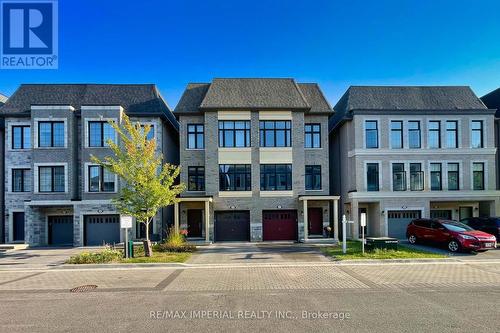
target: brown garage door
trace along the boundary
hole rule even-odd
[[[275,211],[263,211],[263,241],[288,240],[297,240],[297,214],[295,210],[279,210]]]
[[[215,213],[215,241],[250,241],[250,211],[219,211]]]

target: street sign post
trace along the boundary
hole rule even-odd
[[[347,223],[354,223],[354,221],[347,221],[347,219],[345,215],[343,215],[342,218],[342,248],[343,254],[346,254],[347,249],[346,244],[346,227]]]
[[[132,216],[121,215],[120,218],[120,228],[124,230],[124,257],[129,259],[130,255],[128,247],[128,229],[133,227],[132,226],[132,222],[133,222]]]
[[[361,213],[360,219],[360,223],[362,231],[362,253],[364,256],[365,250],[365,236],[366,218],[366,213]]]

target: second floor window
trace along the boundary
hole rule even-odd
[[[38,123],[38,147],[64,147],[65,142],[64,133],[64,121],[43,121]]]
[[[219,165],[219,187],[220,191],[251,191],[251,165],[226,165]]]
[[[428,136],[428,144],[429,148],[434,149],[441,148],[441,128],[440,121],[430,121],[429,123]]]
[[[410,190],[413,191],[422,191],[424,188],[424,174],[422,170],[421,163],[410,163]]]
[[[404,169],[405,168],[404,163],[395,163],[392,165],[393,183],[393,191],[406,191],[406,173]]]
[[[291,136],[291,123],[290,119],[285,121],[260,121],[260,147],[292,147]]]
[[[263,164],[260,166],[261,176],[261,191],[269,191],[292,190],[292,164]]]
[[[446,124],[446,147],[449,148],[458,148],[458,122],[456,121],[447,121]]]
[[[321,148],[321,125],[319,124],[305,124],[305,148]]]
[[[483,148],[483,121],[472,121],[471,124],[471,144],[472,148]]]
[[[459,164],[457,163],[448,163],[448,190],[459,190]]]
[[[108,144],[108,140],[115,141],[115,131],[113,127],[106,121],[88,121],[88,131],[89,135],[88,140],[88,147],[105,147],[109,146]]]
[[[89,192],[115,192],[115,175],[103,167],[96,165],[88,167],[89,181]]]
[[[368,163],[367,166],[366,170],[367,174],[366,173],[367,185],[367,191],[379,191],[379,164],[377,163]]]
[[[473,190],[485,190],[484,163],[473,163]]]
[[[190,149],[204,149],[204,125],[202,124],[188,124],[187,127],[187,148]]]
[[[205,189],[205,168],[202,166],[192,166],[188,167],[188,190],[191,191],[204,191]]]
[[[409,148],[421,148],[421,136],[420,121],[409,121],[408,124],[408,132]]]
[[[395,149],[399,149],[403,148],[403,122],[401,121],[391,121],[391,125],[390,123],[391,129],[391,148]]]
[[[65,192],[65,172],[63,166],[44,166],[38,168],[39,174],[39,192]]]
[[[366,121],[365,124],[365,142],[366,148],[378,148],[378,125],[377,121]]]
[[[30,176],[30,169],[12,169],[12,192],[29,192],[31,187]]]
[[[219,147],[251,147],[250,132],[250,121],[219,121]]]
[[[431,187],[431,190],[438,190],[438,191],[442,190],[442,176],[441,163],[431,163],[430,166]]]
[[[305,189],[308,190],[321,190],[321,166],[319,165],[306,165],[305,168]]]
[[[155,129],[153,124],[144,125],[144,123],[141,127],[142,134],[144,134],[144,129],[145,131],[146,126],[149,126],[149,132],[147,134],[146,139],[149,141],[154,139],[155,135]]]
[[[30,127],[29,125],[25,125],[19,126],[11,126],[12,130],[12,146],[11,144],[12,149],[27,149],[31,148],[31,132]]]

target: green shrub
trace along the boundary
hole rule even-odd
[[[176,244],[168,243],[168,241],[163,243],[159,244],[154,247],[154,251],[163,252],[193,252],[196,250],[196,246],[189,244],[185,242],[181,244]]]
[[[174,228],[171,228],[169,231],[167,238],[165,242],[165,243],[170,245],[171,246],[181,246],[185,244],[186,244],[186,239],[184,235],[179,232],[176,232]]]
[[[116,262],[120,261],[123,256],[122,251],[110,249],[106,249],[98,252],[83,252],[77,255],[71,257],[67,262],[69,264],[98,264],[105,263]]]

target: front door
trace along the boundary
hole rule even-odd
[[[25,231],[24,233],[25,227],[25,216],[24,212],[14,212],[13,215],[13,240],[16,241],[24,241],[25,237]]]
[[[187,211],[187,215],[188,237],[202,237],[202,216],[203,210],[201,209],[190,209]]]
[[[308,231],[310,235],[322,235],[323,226],[322,209],[323,208],[308,208]]]

